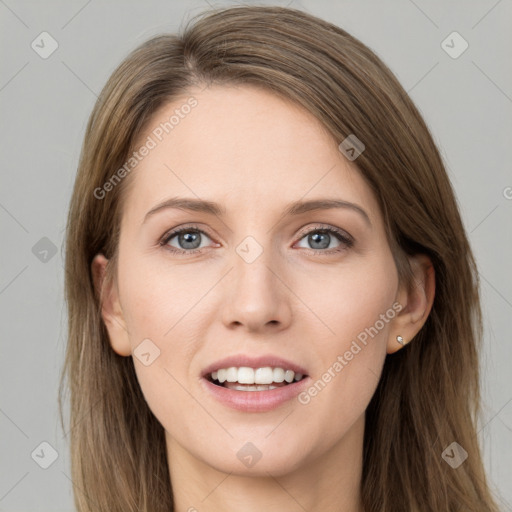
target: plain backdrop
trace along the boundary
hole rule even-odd
[[[86,123],[98,95],[110,74],[130,50],[155,34],[174,31],[209,4],[205,1],[110,1],[100,0],[46,1],[0,0],[0,84],[1,154],[0,223],[1,228],[0,275],[1,346],[0,429],[0,511],[73,511],[67,436],[58,423],[57,388],[66,340],[66,314],[63,298],[63,244],[66,216]],[[444,1],[400,0],[328,1],[288,0],[258,3],[294,7],[312,13],[344,28],[374,50],[397,76],[422,113],[433,134],[448,169],[479,266],[485,322],[485,347],[482,378],[485,414],[479,430],[487,471],[504,511],[512,510],[512,393],[511,348],[512,284],[510,265],[512,258],[512,149],[511,138],[512,112],[512,4],[511,0]],[[227,6],[235,3],[207,0],[211,6]]]

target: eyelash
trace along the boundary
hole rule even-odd
[[[331,226],[327,227],[323,226],[316,226],[313,228],[300,234],[299,241],[308,235],[316,232],[332,234],[347,247],[344,248],[324,249],[314,249],[302,248],[316,256],[326,256],[341,252],[352,247],[355,241],[343,231]],[[204,248],[187,250],[174,248],[167,245],[171,239],[183,232],[195,232],[203,234],[209,238],[213,238],[208,233],[192,225],[175,229],[165,234],[158,244],[174,254],[181,255],[188,255],[202,252]]]

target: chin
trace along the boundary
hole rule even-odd
[[[296,470],[307,463],[306,456],[307,448],[301,440],[302,436],[293,435],[279,436],[275,433],[268,436],[271,430],[266,429],[264,434],[260,436],[256,435],[241,437],[229,441],[229,446],[210,452],[206,460],[202,452],[204,462],[215,469],[222,472],[242,476],[282,476]],[[241,442],[242,438],[251,440]]]

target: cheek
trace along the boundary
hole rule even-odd
[[[396,296],[398,280],[395,264],[390,253],[380,250],[369,257],[353,258],[339,265],[326,268],[318,267],[296,279],[291,286],[310,308],[309,316],[311,328],[318,319],[319,334],[325,341],[322,345],[328,347],[327,352],[341,350],[366,329],[372,327],[377,322],[378,331],[387,331],[390,321],[394,316],[392,306]],[[384,325],[380,319],[382,314],[386,316]]]
[[[132,343],[136,343],[141,337],[161,340],[163,347],[172,339],[176,332],[191,332],[190,320],[196,313],[202,297],[215,282],[216,275],[209,276],[212,272],[205,271],[194,265],[174,265],[162,257],[128,256],[119,266],[123,315],[128,326]]]
[[[393,260],[381,260],[359,268],[351,267],[350,272],[338,274],[325,281],[324,295],[317,294],[309,295],[308,299],[316,299],[315,305],[323,322],[330,330],[323,328],[324,336],[313,338],[318,359],[312,384],[299,398],[308,416],[317,418],[316,424],[323,434],[322,443],[328,444],[348,430],[353,423],[364,413],[377,386],[386,354],[386,348],[393,318],[397,315],[393,305],[396,295],[397,277]]]
[[[197,331],[202,327],[195,321],[197,314],[201,314],[201,303],[197,303],[204,293],[205,279],[196,273],[184,276],[184,265],[172,269],[156,265],[148,259],[127,256],[119,265],[120,291],[123,313],[131,344],[135,369],[141,389],[151,410],[163,425],[167,426],[169,417],[182,415],[182,411],[190,407],[190,397],[185,391],[191,362],[198,349],[197,342],[204,337]]]

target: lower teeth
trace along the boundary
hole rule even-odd
[[[281,383],[273,383],[268,385],[256,384],[251,385],[249,384],[241,384],[237,382],[226,382],[221,383],[217,380],[213,380],[209,380],[216,385],[227,388],[232,390],[243,391],[264,391],[276,389],[291,384],[285,381]],[[299,381],[295,381],[291,383],[295,383]]]
[[[288,382],[267,384],[241,384],[237,382],[226,382],[220,383],[217,381],[212,381],[218,385],[230,389],[240,391],[263,391],[272,390],[278,388],[283,387],[289,384]]]
[[[264,391],[268,390],[277,389],[278,386],[270,385],[244,385],[236,383],[229,383],[225,382],[222,386],[229,389],[241,391]]]

